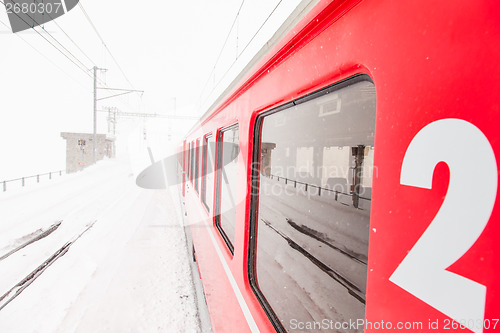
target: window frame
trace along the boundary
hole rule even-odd
[[[185,173],[186,169],[186,140],[183,140],[182,153],[182,172]]]
[[[248,259],[247,266],[249,283],[252,290],[274,328],[278,332],[283,333],[287,332],[271,305],[267,301],[265,296],[260,289],[258,284],[256,259],[257,253],[257,232],[260,182],[261,154],[261,140],[263,120],[268,116],[320,97],[326,94],[334,92],[353,84],[364,81],[368,81],[375,85],[370,76],[366,74],[358,74],[345,79],[280,106],[263,112],[258,114],[255,120],[253,132],[252,153],[252,165],[257,165],[257,168],[252,167],[250,171],[251,186],[250,193],[249,234],[248,232]]]
[[[190,156],[191,156],[190,174],[190,180],[191,184],[193,184],[194,172],[194,154],[195,142],[193,139],[191,142]]]
[[[236,129],[238,130],[238,136],[239,138],[239,124],[238,122],[229,126],[222,128],[217,132],[216,143],[217,147],[216,152],[216,187],[215,198],[214,221],[215,227],[218,229],[219,233],[226,244],[232,256],[234,256],[234,246],[221,225],[220,220],[221,200],[222,178],[222,165],[221,167],[222,159],[223,149],[221,149],[223,145],[223,141],[221,141],[224,132],[231,130]],[[238,144],[239,147],[239,141]]]
[[[190,179],[190,175],[191,157],[191,142],[188,142],[188,148],[186,153],[187,155],[187,171],[186,169],[187,174],[187,178],[188,182]]]
[[[194,177],[194,186],[195,190],[199,195],[200,193],[199,183],[200,173],[200,162],[199,158],[200,148],[200,139],[198,139],[196,140],[195,153],[194,151],[195,157],[195,161],[194,170],[195,168]]]
[[[206,201],[207,181],[208,157],[208,148],[209,140],[212,136],[213,137],[212,133],[207,133],[203,138],[202,155],[202,159],[201,182],[201,200],[208,212],[210,213],[211,210],[209,205]],[[212,169],[213,170],[215,170],[215,164]]]

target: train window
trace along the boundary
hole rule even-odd
[[[191,143],[190,158],[191,156],[190,174],[190,179],[191,183],[193,183],[194,173],[194,159],[195,143],[193,140]]]
[[[209,212],[211,211],[211,207],[213,204],[213,192],[214,178],[213,174],[215,157],[215,145],[212,135],[207,135],[204,139],[203,154],[202,177],[202,201]]]
[[[194,186],[196,191],[199,193],[199,187],[200,169],[200,165],[201,161],[200,156],[200,139],[196,140],[195,159],[195,177],[194,182],[195,180]]]
[[[190,157],[191,143],[188,143],[188,148],[186,152],[184,153],[187,154],[187,179],[189,179],[190,175],[190,165],[191,161]]]
[[[188,180],[190,180],[191,174],[191,152],[192,146],[191,148],[191,143],[189,143],[189,148],[187,153],[188,155],[188,171],[187,169],[188,175]]]
[[[207,135],[203,137],[203,143],[201,161],[201,198],[202,202],[206,205],[205,201],[206,191],[206,178],[207,160],[206,162],[207,156],[207,149],[208,137]]]
[[[182,164],[183,170],[182,170],[184,174],[183,179],[183,183],[185,180],[185,173],[187,169],[187,158],[186,147],[186,143],[184,139],[183,145],[182,162]]]
[[[237,174],[239,149],[239,134],[238,125],[219,131],[217,161],[217,197],[215,220],[216,225],[232,253],[234,249],[233,248],[235,231],[236,207]]]
[[[189,146],[189,150],[188,154],[189,158],[189,167],[188,165],[189,169],[188,168],[189,175],[189,179],[191,182],[191,178],[192,172],[191,173],[192,164],[192,152],[193,146],[192,148],[192,143],[190,143]]]
[[[293,322],[321,322],[325,319],[340,323],[364,319],[372,178],[376,175],[373,166],[375,115],[376,98],[374,84],[365,76],[358,76],[278,109],[269,112],[258,118],[257,123],[254,161],[259,161],[259,169],[253,171],[253,178],[252,197],[251,237],[255,240],[250,244],[250,278],[253,289],[277,330],[284,331],[293,329]],[[361,327],[346,332],[363,332]]]

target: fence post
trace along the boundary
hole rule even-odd
[[[321,187],[318,187],[318,196],[321,196]]]
[[[8,180],[0,181],[0,183],[2,183],[3,192],[6,192],[7,188],[7,182],[17,181],[21,180],[22,186],[23,187],[25,187],[25,182],[27,178],[35,178],[35,176],[30,176],[26,177],[23,177],[11,180]],[[52,173],[59,173],[60,176],[62,176],[62,170],[57,171],[48,173],[50,180],[52,179]],[[45,174],[38,174],[36,175],[37,183],[41,182],[40,181],[40,176],[48,175],[47,174],[47,173]]]

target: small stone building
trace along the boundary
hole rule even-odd
[[[62,132],[61,137],[66,140],[66,172],[71,173],[82,170],[87,167],[93,164],[93,156],[92,152],[93,144],[93,134],[85,133],[74,133]],[[96,150],[96,161],[101,160],[105,157],[111,158],[115,157],[115,149],[114,138],[109,138],[104,134],[97,134],[96,137],[97,141]]]

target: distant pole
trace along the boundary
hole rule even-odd
[[[95,66],[93,67],[94,83],[94,93],[93,114],[93,162],[95,165],[96,161],[96,148],[97,150],[96,142],[97,122],[97,69],[99,69]]]
[[[108,111],[107,125],[108,125],[107,133],[109,134],[111,131],[111,108],[109,108]]]

